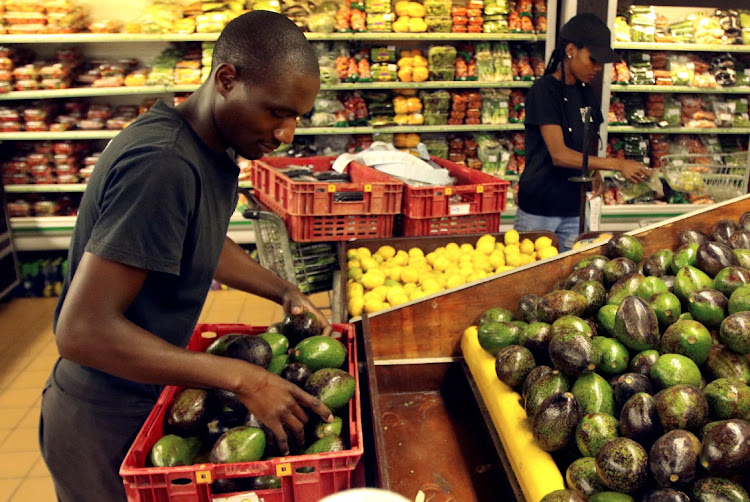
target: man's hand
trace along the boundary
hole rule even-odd
[[[296,288],[290,288],[284,295],[282,301],[282,306],[286,313],[297,314],[301,313],[304,309],[315,314],[323,328],[323,336],[329,336],[332,332],[332,326],[324,315],[312,303],[307,296],[302,293]]]
[[[298,444],[304,444],[304,426],[308,421],[308,417],[302,406],[310,409],[320,416],[325,422],[331,422],[333,418],[331,411],[318,399],[304,391],[296,385],[274,374],[254,365],[247,364],[247,375],[243,375],[241,387],[235,392],[237,396],[254,415],[266,426],[271,430],[276,439],[279,450],[283,455],[289,455],[289,448],[287,430],[294,434]]]
[[[648,180],[651,176],[651,170],[644,166],[643,164],[636,161],[624,159],[620,159],[618,163],[618,169],[623,176],[629,181],[633,183],[639,183]]]
[[[603,194],[605,188],[605,184],[599,171],[595,171],[592,177],[593,178],[592,183],[592,192],[590,198],[591,199],[595,198]]]

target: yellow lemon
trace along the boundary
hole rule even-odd
[[[500,251],[503,252],[504,252],[505,246],[505,244],[500,242],[499,242],[495,244],[495,249]]]
[[[395,281],[400,282],[401,278],[401,272],[403,268],[403,267],[399,266],[395,266],[388,271],[387,277],[391,280]]]
[[[518,244],[520,239],[519,233],[515,230],[514,229],[507,231],[504,235],[504,243],[507,247],[510,244]]]
[[[365,301],[363,297],[356,297],[350,299],[348,303],[348,309],[349,315],[353,317],[360,316],[364,310]]]
[[[424,292],[424,291],[418,288],[413,291],[409,296],[412,301],[423,297],[428,295]]]
[[[383,285],[384,286],[379,286],[375,288],[370,292],[374,294],[375,294],[379,297],[381,301],[385,301],[387,297],[387,295],[391,288],[387,286]]]
[[[538,258],[538,253],[539,252],[535,251],[531,254],[532,260],[532,261],[536,261]]]
[[[386,286],[392,288],[403,288],[403,286],[400,282],[387,278],[384,282],[384,286]]]
[[[354,260],[349,260],[347,263],[347,269],[356,268],[361,268],[361,264],[359,260],[357,259],[352,259]]]
[[[510,245],[506,245],[504,252],[507,260],[507,257],[515,254],[516,255],[520,254],[520,249],[518,245],[516,244],[512,244]]]
[[[552,245],[552,241],[550,237],[544,236],[540,236],[542,237],[537,238],[535,242],[534,241],[535,250],[537,251],[541,251],[541,250],[551,246]]]
[[[362,298],[364,299],[365,303],[372,302],[382,302],[384,298],[379,294],[373,291],[369,291],[365,292]]]
[[[451,265],[445,270],[444,274],[449,276],[452,275],[458,274],[460,270],[459,266],[455,265]]]
[[[408,302],[410,301],[408,296],[407,294],[403,292],[399,292],[397,295],[393,295],[392,298],[389,298],[389,304],[394,307]]]
[[[529,239],[527,238],[522,241],[520,245],[520,249],[521,253],[528,254],[530,255],[535,250],[534,245],[534,243]]]
[[[502,251],[495,250],[489,257],[489,262],[493,269],[496,269],[501,266],[505,265],[505,257]]]
[[[521,265],[521,261],[522,259],[520,253],[513,253],[515,254],[506,255],[506,264],[509,266],[513,267],[517,267]]]
[[[496,243],[495,237],[489,234],[485,234],[479,238],[476,244],[476,249],[480,252],[486,255],[490,255],[494,251]]]
[[[459,250],[460,249],[458,244],[454,242],[450,242],[445,245],[445,249],[446,251],[450,251]]]
[[[356,249],[348,249],[347,252],[346,257],[347,255],[347,260],[350,260],[359,259],[359,255]]]
[[[370,257],[365,257],[360,260],[361,266],[362,269],[366,272],[370,270],[379,268],[379,264],[374,258]]]
[[[366,289],[371,290],[375,288],[384,284],[385,279],[385,275],[382,271],[375,269],[377,270],[371,270],[366,273],[361,277],[360,281]]]
[[[446,284],[447,278],[445,274],[442,274],[436,278],[441,290],[445,289],[446,288]]]
[[[521,260],[520,265],[525,265],[531,263],[533,260],[531,256],[527,254],[521,254],[519,255]]]
[[[371,256],[371,258],[377,262],[379,264],[381,264],[385,262],[385,258],[381,255],[376,253]]]
[[[403,265],[407,265],[409,261],[409,254],[402,250],[399,250],[394,258],[394,262],[395,264],[403,266]]]
[[[472,262],[473,254],[468,254],[468,253],[460,256],[459,260],[459,264],[466,263],[470,263]]]
[[[377,253],[387,259],[392,258],[396,255],[396,251],[393,247],[388,245],[385,245],[380,247],[377,251]]]
[[[368,248],[364,247],[361,247],[357,248],[357,253],[360,258],[369,257],[371,257],[372,253],[371,252]]]
[[[436,292],[442,289],[437,279],[433,278],[427,278],[422,282],[422,286],[423,290],[427,291],[429,290],[435,292]]]
[[[403,286],[403,289],[409,294],[413,291],[418,288],[417,284],[415,283],[408,283]]]
[[[467,282],[471,282],[482,279],[483,278],[487,276],[487,273],[481,270],[476,270],[473,272],[467,278]]]
[[[386,309],[391,307],[391,304],[388,302],[383,302],[383,309]]]
[[[364,295],[364,285],[355,282],[347,285],[347,293],[350,298]]]
[[[446,248],[443,246],[436,248],[434,252],[438,255],[444,255]]]
[[[497,267],[499,268],[494,271],[498,274],[505,272],[509,270],[511,270],[515,267],[508,265],[503,265],[505,266]]]
[[[435,260],[433,264],[433,269],[438,271],[443,272],[450,266],[450,261],[444,256],[438,256]]]
[[[431,252],[426,255],[425,254],[425,259],[428,264],[433,265],[437,257],[437,255],[435,252]]]
[[[421,248],[414,247],[408,250],[408,255],[413,258],[414,257],[424,257],[424,253]]]
[[[362,269],[358,267],[353,267],[355,268],[350,268],[347,273],[347,277],[356,281],[358,281],[362,279],[364,273]]]
[[[540,260],[552,257],[558,254],[558,251],[556,247],[550,246],[539,251],[539,252],[538,256]]]
[[[419,273],[418,270],[411,266],[407,266],[409,267],[404,267],[401,271],[401,282],[405,284],[412,283],[416,283],[419,277]]]
[[[474,248],[472,244],[468,243],[463,243],[465,244],[461,244],[459,250],[463,253],[473,252],[474,250]]]
[[[374,313],[383,310],[384,306],[382,301],[374,300],[365,301],[363,308],[364,312],[369,313]]]
[[[446,288],[451,288],[459,286],[465,284],[466,281],[464,277],[459,274],[460,275],[454,275],[448,278],[446,282]]]

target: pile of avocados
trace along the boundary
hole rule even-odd
[[[604,246],[604,255],[586,256],[545,296],[525,295],[519,300],[516,312],[500,307],[487,310],[478,322],[479,345],[496,357],[495,367],[498,379],[519,391],[536,443],[551,454],[565,475],[567,489],[547,493],[542,502],[590,501],[595,502],[750,502],[750,226],[750,211],[736,220],[726,219],[716,222],[709,232],[693,229],[678,233],[678,249],[663,249],[645,257],[641,241],[630,235],[615,236]]]
[[[292,433],[288,435],[291,455],[313,454],[348,450],[348,430],[343,424],[348,423],[349,403],[355,392],[355,378],[345,370],[348,359],[346,347],[336,338],[321,335],[322,327],[314,314],[304,311],[299,314],[287,314],[283,321],[270,326],[266,332],[258,335],[231,333],[217,338],[205,351],[218,356],[237,358],[262,367],[297,385],[323,402],[335,414],[332,423],[323,422],[314,412],[308,411],[309,420],[305,434],[306,444],[297,444]],[[202,389],[186,388],[179,392],[167,407],[164,419],[164,436],[154,444],[149,457],[150,467],[169,467],[207,463],[226,463],[251,462],[272,458],[280,455],[272,432],[253,415],[232,392],[219,389]],[[273,475],[248,478],[226,478],[215,481],[212,486],[212,493],[225,493],[280,488],[281,480]]]

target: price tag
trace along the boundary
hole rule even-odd
[[[444,191],[446,196],[449,196],[453,194],[452,187],[446,187]]]
[[[336,191],[336,185],[334,184],[328,184],[327,189],[328,192],[331,193],[335,193]]]
[[[482,185],[477,185],[476,192],[477,193],[479,194],[484,193],[484,186]]]
[[[372,185],[370,184],[365,184],[364,187],[364,192],[372,192]]]
[[[261,502],[257,495],[253,492],[243,494],[239,494],[228,497],[216,497],[212,498],[212,502]]]
[[[466,215],[470,213],[470,209],[471,205],[469,204],[451,204],[449,207],[449,213],[452,215]]]

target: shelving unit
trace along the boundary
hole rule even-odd
[[[612,84],[610,91],[620,93],[682,93],[699,94],[737,94],[750,95],[750,87],[746,86],[703,88],[688,86],[682,86],[650,85]]]

